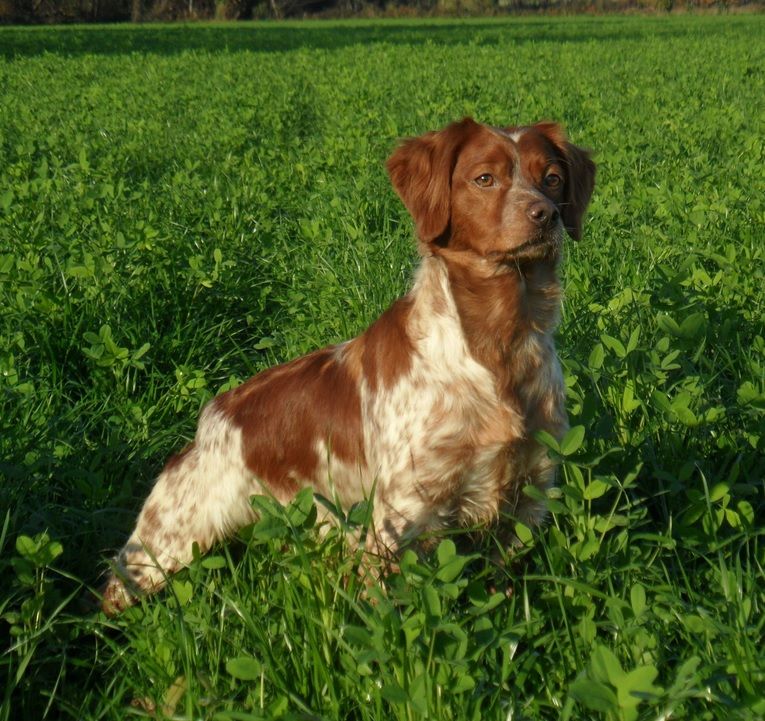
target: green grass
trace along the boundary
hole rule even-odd
[[[765,109],[763,99],[765,16],[742,17],[580,18],[429,22],[34,28],[0,28],[0,407],[0,669],[1,719],[122,719],[133,714],[214,719],[758,719],[765,716],[765,290]],[[84,609],[80,600],[130,531],[138,506],[165,458],[192,436],[199,407],[214,394],[274,363],[359,332],[407,286],[415,260],[410,221],[389,186],[382,165],[399,137],[435,129],[466,114],[498,125],[554,118],[597,154],[599,180],[582,242],[569,244],[563,271],[567,299],[558,341],[566,372],[572,433],[555,452],[563,458],[559,490],[550,495],[551,524],[535,534],[520,529],[523,548],[506,570],[491,566],[491,536],[465,555],[463,537],[445,538],[432,558],[408,556],[384,588],[361,589],[342,533],[317,534],[310,498],[301,495],[288,510],[261,501],[262,522],[177,577],[167,592],[111,622]],[[362,524],[364,508],[356,508],[344,522]]]

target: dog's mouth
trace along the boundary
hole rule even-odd
[[[526,262],[544,260],[557,260],[560,254],[562,243],[562,234],[558,231],[538,234],[521,244],[503,253],[503,262],[510,263]]]

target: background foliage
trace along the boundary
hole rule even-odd
[[[762,0],[0,0],[0,23],[39,23],[180,20],[194,20],[207,19],[226,20],[297,17],[314,15],[339,17],[378,16],[405,17],[419,15],[481,16],[517,13],[567,13],[579,11],[601,12],[668,11],[679,7],[690,11],[701,10],[762,9]]]
[[[765,716],[764,454],[765,364],[763,20],[752,18],[576,18],[503,21],[23,28],[0,29],[0,509],[1,719],[124,718],[127,712],[187,718],[466,719],[756,719]],[[357,333],[406,287],[415,261],[410,222],[387,182],[382,164],[398,138],[436,128],[466,114],[496,124],[558,118],[576,142],[594,148],[600,171],[584,240],[567,248],[565,315],[558,340],[566,371],[572,432],[553,452],[564,459],[560,488],[547,498],[552,523],[536,535],[517,527],[524,548],[505,569],[490,564],[491,535],[466,555],[446,537],[431,558],[408,556],[384,588],[362,593],[342,533],[316,534],[310,497],[302,495],[286,510],[260,499],[261,522],[175,579],[169,592],[111,622],[87,610],[80,601],[132,527],[137,508],[165,457],[191,437],[201,403],[264,367]],[[342,523],[364,525],[365,508],[355,508]]]

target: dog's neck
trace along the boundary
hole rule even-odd
[[[557,273],[557,260],[536,261],[523,264],[501,264],[468,252],[458,252],[441,249],[436,253],[424,258],[420,272],[420,281],[424,281],[426,276],[446,278],[440,285],[451,297],[447,306],[455,310],[471,355],[494,374],[501,386],[509,384],[512,377],[518,378],[525,375],[517,371],[534,363],[535,350],[546,335],[550,337],[559,322],[561,301],[561,288]],[[429,284],[418,281],[414,289],[423,293]],[[514,375],[508,372],[514,369]]]

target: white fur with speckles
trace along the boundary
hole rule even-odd
[[[242,434],[226,417],[208,405],[201,415],[194,446],[183,458],[160,474],[139,515],[135,529],[116,559],[113,572],[104,595],[113,595],[115,603],[119,605],[122,597],[130,599],[136,589],[148,590],[162,586],[167,576],[191,561],[194,541],[205,551],[213,543],[253,520],[249,497],[265,491],[245,465],[242,452]]]
[[[366,429],[366,452],[370,471],[377,482],[373,523],[379,550],[397,549],[401,543],[426,531],[453,525],[472,525],[496,520],[507,491],[531,481],[545,487],[551,484],[553,469],[543,450],[522,460],[507,456],[507,442],[524,436],[523,420],[498,397],[494,377],[469,351],[449,285],[445,264],[437,258],[424,258],[413,289],[414,302],[407,326],[415,348],[410,370],[385,392],[371,392],[365,382],[362,387],[362,406]],[[536,342],[543,344],[550,364],[540,372],[541,398],[550,394],[551,388],[562,388],[562,379],[550,337],[544,336]],[[487,412],[502,410],[506,415],[505,436],[482,446],[474,440],[480,437]],[[527,521],[538,520],[542,509],[518,509]],[[453,451],[472,446],[473,450],[455,467]],[[537,356],[538,348],[532,340],[527,352]]]
[[[325,442],[317,439],[318,467],[313,478],[292,479],[347,507],[375,493],[372,529],[370,549],[387,554],[422,532],[455,525],[469,526],[493,521],[506,509],[529,524],[540,520],[543,509],[522,496],[519,490],[529,481],[544,489],[552,483],[554,468],[544,449],[525,436],[524,418],[499,398],[494,375],[471,355],[450,288],[447,267],[441,258],[425,257],[420,266],[411,295],[412,301],[406,329],[413,346],[410,369],[387,388],[374,385],[362,377],[360,389],[365,465],[354,467],[336,458]],[[249,497],[268,492],[245,466],[241,431],[212,403],[202,413],[194,446],[160,475],[140,514],[135,530],[119,555],[105,592],[105,607],[120,608],[134,601],[133,591],[158,589],[172,572],[191,561],[193,541],[204,550],[253,519]],[[514,360],[521,368],[542,357],[545,362],[524,394],[531,405],[548,404],[562,408],[563,380],[549,330],[534,332],[518,347]],[[336,351],[342,355],[348,346],[343,343]]]

